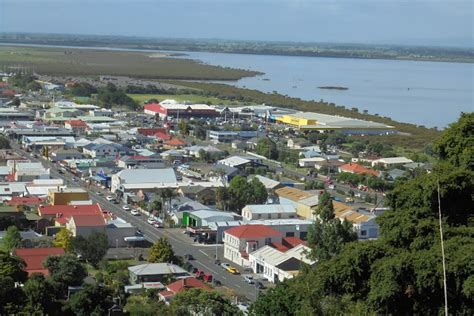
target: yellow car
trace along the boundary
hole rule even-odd
[[[227,271],[233,274],[239,274],[239,271],[235,268],[231,266],[230,265],[227,269]]]

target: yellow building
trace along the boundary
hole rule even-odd
[[[315,125],[317,124],[317,120],[303,117],[297,113],[293,114],[287,114],[280,117],[277,117],[276,120],[277,122],[289,125],[300,128],[303,126],[311,125]]]
[[[296,210],[298,216],[306,219],[313,220],[315,217],[314,212],[319,202],[319,195],[306,191],[298,189],[291,187],[285,187],[278,189],[274,192],[279,196],[280,204],[286,204],[290,203],[295,206]]]
[[[88,192],[82,189],[78,188],[70,188],[68,189],[50,190],[48,193],[48,198],[51,205],[69,205],[73,201],[85,201],[89,200],[89,196]]]

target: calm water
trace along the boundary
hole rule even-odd
[[[251,55],[187,52],[190,58],[197,59],[209,64],[255,70],[265,73],[265,75],[242,79],[228,84],[269,92],[276,91],[282,94],[309,100],[323,100],[345,106],[349,108],[356,107],[361,111],[366,110],[373,114],[377,113],[400,121],[441,128],[456,120],[461,112],[469,112],[474,110],[474,64],[430,62],[351,59]],[[342,86],[350,90],[326,90],[318,89],[319,86]]]

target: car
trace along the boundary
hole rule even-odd
[[[153,224],[153,227],[158,228],[162,228],[163,226],[161,222],[157,221],[156,220]]]
[[[64,174],[64,171],[60,169],[58,171],[59,174]]]
[[[190,254],[186,254],[182,257],[184,257],[184,259],[189,261],[190,260],[194,260],[194,257]]]
[[[131,209],[132,208],[128,205],[125,205],[121,208],[126,211],[130,211]]]
[[[115,204],[119,204],[119,201],[115,199],[111,201],[113,202],[111,203]]]
[[[103,194],[103,193],[99,191],[95,193],[97,194],[95,195],[102,196]]]
[[[115,200],[115,197],[113,196],[107,196],[106,199],[107,201],[111,201]]]
[[[246,275],[245,274],[244,279],[248,284],[254,284],[255,282],[254,278],[252,276]]]
[[[230,266],[230,264],[226,263],[222,263],[220,264],[223,269],[227,270]]]
[[[140,212],[138,210],[134,209],[132,209],[131,212],[132,215],[136,216],[140,216]]]
[[[153,217],[149,217],[147,220],[147,222],[151,225],[153,225],[156,221],[157,220]]]
[[[221,265],[221,261],[218,259],[217,259],[213,262],[217,265]]]
[[[212,274],[204,274],[203,279],[205,282],[211,283],[213,279],[213,278]]]
[[[234,274],[240,274],[238,270],[235,268],[231,266],[230,266],[226,269],[229,273]]]
[[[259,289],[264,289],[266,288],[262,282],[259,281],[255,283],[255,286]]]
[[[202,270],[198,269],[194,274],[194,275],[197,279],[201,279],[205,276],[205,272]]]

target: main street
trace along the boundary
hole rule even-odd
[[[239,296],[245,297],[251,301],[255,301],[259,292],[256,287],[245,282],[241,275],[233,275],[224,270],[218,265],[215,264],[215,253],[222,262],[227,262],[238,268],[241,273],[245,273],[242,269],[234,264],[223,259],[223,249],[222,245],[203,245],[196,243],[189,237],[183,233],[184,229],[170,229],[156,228],[147,223],[147,217],[143,215],[139,216],[133,216],[129,212],[122,209],[123,204],[114,204],[108,201],[105,197],[108,191],[98,188],[86,185],[83,181],[79,180],[74,181],[74,176],[68,172],[62,174],[58,172],[57,165],[45,159],[39,158],[34,158],[31,154],[24,151],[11,141],[12,149],[21,155],[33,161],[40,161],[45,167],[50,168],[50,175],[55,178],[61,178],[70,187],[81,187],[88,191],[92,201],[100,204],[103,209],[108,211],[137,227],[150,242],[156,242],[159,238],[164,237],[168,238],[176,254],[180,256],[190,254],[196,259],[191,261],[192,265],[199,269],[212,274],[214,278],[222,283],[222,286],[227,287],[235,292]]]

